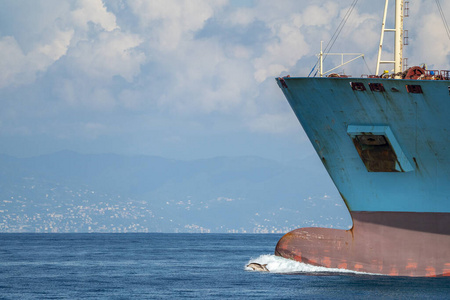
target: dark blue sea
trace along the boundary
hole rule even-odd
[[[184,298],[227,299],[412,299],[445,299],[450,297],[450,278],[393,278],[385,276],[348,273],[325,272],[319,269],[310,268],[273,256],[273,250],[281,235],[219,234],[0,234],[0,299],[180,299]],[[246,266],[251,261],[267,262],[270,272],[249,271]]]

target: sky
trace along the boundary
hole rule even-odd
[[[0,153],[21,157],[35,156],[68,149],[82,153],[113,153],[131,155],[154,155],[185,160],[225,156],[254,155],[284,161],[299,159],[312,155],[313,149],[275,81],[278,76],[307,76],[315,64],[322,40],[326,46],[353,1],[301,0],[259,1],[247,0],[109,0],[5,0],[0,3]],[[450,69],[450,44],[435,2],[430,0],[410,0],[410,17],[405,19],[405,27],[409,32],[409,43],[404,52],[410,66],[425,63],[432,69]],[[340,72],[357,76],[374,73],[384,1],[360,0],[330,52],[365,53],[365,61],[359,60],[346,66]],[[388,59],[393,37],[386,34],[383,58]],[[447,18],[450,22],[450,1],[440,1]],[[334,59],[327,59],[330,68]]]

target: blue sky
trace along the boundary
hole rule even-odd
[[[231,0],[201,1],[85,0],[76,1],[54,0],[36,1],[0,1],[0,137],[1,153],[17,156],[33,156],[65,149],[86,153],[146,154],[181,159],[194,159],[218,156],[255,155],[281,160],[297,159],[313,154],[313,149],[273,78],[284,75],[306,76],[314,65],[321,41],[328,42],[352,1],[286,1],[243,1]],[[429,68],[450,69],[450,44],[434,1],[410,2],[410,18],[405,19],[405,29],[409,30],[409,44],[404,51],[410,65],[427,63]],[[384,1],[360,1],[331,51],[365,53],[370,72],[362,60],[346,66],[345,73],[357,76],[374,72]],[[449,21],[450,1],[440,1]],[[392,49],[386,44],[386,53]]]

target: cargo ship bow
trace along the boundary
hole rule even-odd
[[[277,82],[341,195],[352,217],[353,225],[350,231],[326,228],[300,228],[285,234],[277,244],[275,254],[312,265],[397,276],[450,276],[450,88],[449,71],[429,70],[422,67],[414,67],[402,71],[402,55],[394,55],[394,73],[354,78],[334,74],[330,77],[288,77],[277,78]],[[401,52],[403,9],[403,1],[396,0],[396,31],[396,53]]]

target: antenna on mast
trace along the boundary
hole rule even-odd
[[[378,51],[378,57],[377,61],[376,74],[380,74],[379,73],[380,64],[394,64],[394,74],[402,73],[403,51],[403,0],[395,0],[395,29],[386,29],[385,26],[388,7],[389,0],[385,0],[385,6],[383,19],[381,32],[380,43]],[[384,37],[384,32],[394,32],[395,36],[394,41],[394,60],[390,61],[382,61],[381,58],[382,48]]]

